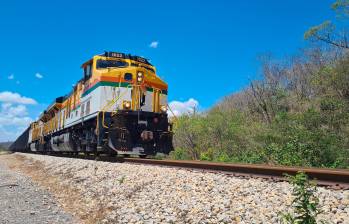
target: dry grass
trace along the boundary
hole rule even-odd
[[[6,155],[11,154],[14,152],[3,150],[2,152],[0,149],[0,155]]]
[[[32,180],[40,186],[52,193],[57,201],[64,210],[71,214],[78,219],[79,223],[94,224],[100,222],[108,211],[103,204],[99,203],[95,203],[92,210],[88,208],[87,203],[84,199],[83,195],[78,190],[73,188],[74,187],[63,184],[59,176],[55,176],[46,171],[44,165],[40,162],[29,159],[24,156],[16,154],[11,155],[5,155],[0,157],[0,162],[6,163],[9,168],[20,172],[32,178]],[[95,200],[98,202],[98,199]]]

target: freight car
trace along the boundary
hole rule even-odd
[[[153,155],[159,152],[167,154],[173,149],[172,142],[172,128],[168,120],[167,103],[168,85],[156,75],[156,68],[145,58],[117,52],[105,52],[104,54],[96,55],[82,65],[83,75],[82,79],[76,83],[70,93],[64,96],[56,98],[52,104],[40,115],[39,119],[31,124],[26,130],[9,148],[14,151],[27,151],[45,153],[61,153],[65,152],[74,153],[80,152],[97,154],[101,153],[129,155],[134,154],[144,157],[148,155]]]

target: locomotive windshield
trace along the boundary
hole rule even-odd
[[[99,69],[115,67],[122,67],[120,68],[128,67],[128,63],[124,61],[120,60],[105,60],[99,59],[101,60],[97,60],[97,65],[96,63],[97,69]]]
[[[134,67],[142,67],[154,73],[155,73],[155,70],[154,69],[150,67],[144,66],[142,64],[132,63],[131,62],[131,66]]]

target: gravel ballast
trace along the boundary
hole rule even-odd
[[[26,223],[37,224],[51,223],[50,224],[58,223],[56,224],[67,223],[79,223],[71,215],[64,212],[58,205],[50,193],[44,190],[31,181],[31,179],[16,172],[9,169],[5,164],[0,162],[0,224],[22,224]]]
[[[116,223],[279,223],[280,213],[289,211],[293,199],[292,192],[292,186],[286,182],[276,182],[255,178],[246,179],[217,173],[213,173],[166,167],[120,163],[113,163],[28,154],[16,154],[11,157],[22,157],[26,164],[40,164],[43,173],[49,177],[53,177],[52,184],[56,197],[61,198],[63,206],[69,191],[73,195],[78,194],[78,200],[70,200],[69,203],[73,213],[84,219],[84,216],[94,214],[95,219],[87,222]],[[318,186],[318,195],[323,213],[318,216],[318,220],[324,220],[330,223],[344,223],[349,224],[349,191],[328,189]]]

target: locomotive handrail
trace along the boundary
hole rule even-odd
[[[126,91],[125,91],[116,98],[112,99],[108,104],[103,107],[101,111],[98,112],[97,117],[97,125],[96,123],[97,127],[100,127],[99,126],[99,114],[102,113],[102,127],[105,128],[109,128],[109,127],[105,125],[104,121],[105,115],[105,111],[111,106],[115,103],[128,92]],[[128,87],[132,86],[132,84],[128,84],[126,88],[130,88]],[[97,130],[97,135],[99,131],[99,129],[98,128],[96,130]]]
[[[154,106],[153,105],[153,110],[154,112],[158,112],[159,110],[159,106],[157,106],[156,105],[157,102],[157,105],[160,105],[160,100],[161,102],[160,97],[161,99],[162,90],[159,88],[153,87],[154,94],[156,90],[159,95],[159,99],[152,103],[156,106]]]
[[[129,84],[129,86],[128,84],[126,88],[137,86],[141,86],[139,85],[135,85]],[[126,90],[125,92],[122,93],[124,94],[119,95],[119,99],[120,98],[126,94]],[[117,110],[113,111],[112,112],[112,116],[115,115],[115,114]]]
[[[168,103],[167,106],[175,119],[176,120],[178,120],[177,116],[176,116],[170,107]]]

